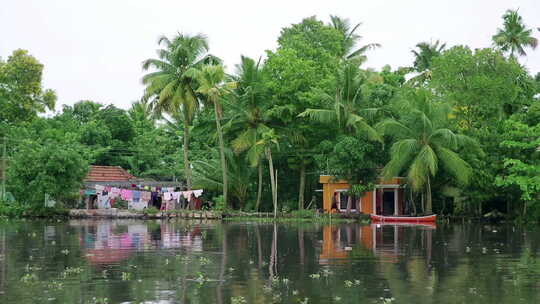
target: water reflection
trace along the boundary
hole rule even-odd
[[[136,303],[245,303],[347,303],[392,301],[398,303],[540,303],[540,268],[537,256],[540,250],[540,232],[536,229],[525,229],[515,226],[449,225],[439,227],[429,226],[370,225],[345,224],[329,225],[313,224],[225,223],[208,221],[108,221],[76,221],[56,223],[34,221],[0,222],[0,303],[105,303]]]
[[[374,256],[384,259],[387,262],[397,263],[400,255],[405,255],[411,253],[404,250],[411,240],[406,237],[408,230],[419,231],[423,240],[421,249],[425,251],[429,262],[431,255],[432,241],[432,231],[436,229],[436,224],[409,224],[405,225],[399,224],[372,224],[370,225],[328,225],[323,227],[323,237],[322,252],[319,257],[320,264],[339,263],[348,263],[352,252],[356,250],[365,251],[372,251]]]
[[[181,249],[192,252],[203,252],[201,228],[198,224],[189,228],[191,229],[177,229],[173,224],[161,223],[157,225],[153,225],[140,221],[124,221],[120,220],[116,221],[104,220],[101,221],[85,220],[83,221],[70,221],[70,227],[76,227],[80,234],[80,241],[81,247],[84,251],[86,259],[92,264],[100,265],[117,263],[121,261],[129,258],[132,252],[137,251]]]

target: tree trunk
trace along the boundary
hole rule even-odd
[[[413,211],[413,215],[417,215],[417,211],[415,202],[413,198],[413,194],[412,190],[413,189],[409,190],[410,202],[411,205],[412,203]]]
[[[223,188],[223,194],[225,206],[229,206],[227,198],[228,188],[228,182],[227,165],[225,157],[223,136],[220,119],[221,119],[221,114],[218,107],[217,102],[214,101],[215,114],[216,120],[216,124],[218,135],[220,151],[221,164],[222,168]]]
[[[269,163],[269,168],[271,181],[272,199],[274,210],[274,218],[278,217],[277,216],[277,199],[276,184],[276,180],[274,174],[274,169],[272,157],[270,148],[266,147],[268,148],[265,148],[265,153]]]
[[[352,197],[349,193],[347,197],[347,202],[346,213],[349,214],[350,214],[352,205]]]
[[[223,299],[223,288],[225,272],[227,261],[227,230],[226,226],[223,227],[222,248],[222,256],[219,275],[219,282],[217,286],[216,293],[218,304],[222,304],[224,302]]]
[[[256,208],[256,212],[259,212],[260,205],[262,194],[263,173],[262,163],[259,159],[258,168],[258,188],[257,193]]]
[[[187,185],[187,189],[188,191],[192,190],[192,172],[189,160],[189,139],[190,141],[189,135],[190,137],[189,125],[188,121],[184,117],[183,148],[183,149],[184,171]]]
[[[277,226],[276,222],[274,222],[273,227],[273,234],[271,250],[271,255],[269,264],[269,268],[270,280],[274,279],[273,278],[278,276],[277,267]]]
[[[427,177],[426,192],[426,213],[428,214],[432,214],[432,202],[431,189],[429,173]]]
[[[302,210],[304,209],[304,205],[305,183],[306,176],[305,171],[305,164],[302,160],[302,162],[300,170],[300,176],[299,195],[298,206],[298,210]]]

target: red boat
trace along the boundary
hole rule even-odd
[[[386,216],[371,214],[371,220],[374,222],[393,222],[412,223],[416,223],[435,222],[436,220],[436,214],[432,215],[424,216]]]

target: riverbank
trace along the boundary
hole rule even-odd
[[[172,210],[163,212],[155,210],[140,211],[113,209],[70,209],[68,215],[69,218],[97,218],[120,219],[170,219],[174,218],[189,219],[211,219],[233,221],[244,221],[248,220],[264,222],[269,221],[291,221],[324,222],[336,221],[345,222],[369,222],[369,215],[363,214],[323,214],[308,210],[298,212],[282,213],[278,213],[275,219],[273,213],[259,212],[226,211],[188,210]]]

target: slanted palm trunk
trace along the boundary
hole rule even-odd
[[[428,173],[426,184],[426,214],[432,214],[432,198],[431,191],[430,178]]]
[[[257,192],[256,209],[257,213],[259,211],[262,194],[263,173],[262,163],[259,159],[258,168],[258,188]]]
[[[225,157],[224,146],[223,135],[221,127],[221,113],[219,109],[218,105],[216,101],[214,101],[215,114],[216,120],[216,126],[218,135],[220,151],[221,164],[222,168],[223,184],[223,194],[225,206],[228,206],[228,202],[227,198],[228,186],[227,165]]]
[[[304,199],[305,185],[305,180],[306,176],[305,171],[305,164],[302,160],[302,162],[300,170],[300,176],[299,195],[298,206],[298,210],[303,210],[304,208],[304,203],[305,197]]]
[[[265,153],[269,163],[270,176],[271,180],[272,199],[274,210],[274,218],[278,217],[277,216],[277,194],[275,174],[274,169],[272,157],[271,153],[271,149],[267,147],[266,149],[265,147]]]
[[[189,139],[190,141],[189,124],[187,120],[188,119],[184,119],[184,129],[183,136],[184,134],[183,143],[183,151],[184,169],[187,186],[188,191],[192,189],[192,173],[190,164],[189,159]]]

